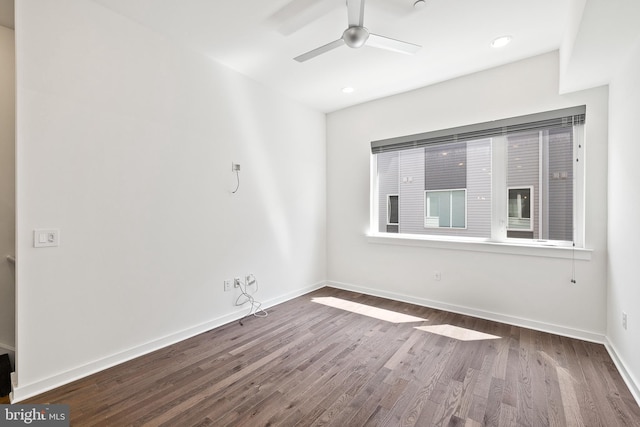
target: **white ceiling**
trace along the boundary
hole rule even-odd
[[[201,51],[228,66],[311,107],[328,112],[366,101],[398,93],[554,50],[560,47],[569,15],[570,0],[427,0],[427,6],[421,10],[413,9],[413,0],[366,0],[364,24],[371,32],[421,45],[422,49],[415,55],[411,56],[368,47],[353,49],[344,46],[304,63],[298,63],[291,58],[337,39],[347,27],[346,0],[93,0],[104,6],[172,39]],[[490,42],[500,35],[512,35],[513,41],[507,47],[497,50],[490,47]],[[352,86],[356,90],[347,96],[340,91],[344,86]]]
[[[608,84],[617,71],[623,66],[633,48],[640,45],[640,0],[571,0],[578,4],[569,23],[563,43],[561,55],[562,62],[560,72],[560,89],[562,93]]]
[[[293,61],[294,57],[339,38],[347,25],[346,0],[92,0],[181,44],[197,50],[269,87],[320,111],[327,112],[439,82],[561,48],[560,91],[567,92],[608,83],[616,69],[640,39],[640,0],[426,0],[427,6],[419,11],[413,8],[413,0],[366,0],[364,22],[370,32],[422,45],[417,55],[410,56],[368,47],[353,49],[343,46],[304,63]],[[0,0],[0,25],[13,28],[14,0]],[[501,35],[512,35],[513,42],[501,50],[489,47],[490,41]],[[345,94],[340,90],[347,85],[355,88],[353,93]]]

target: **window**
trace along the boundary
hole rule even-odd
[[[398,221],[399,205],[398,195],[387,195],[387,225],[398,225]]]
[[[426,212],[424,228],[466,228],[466,188],[459,190],[446,190],[426,191],[425,195]]]
[[[533,187],[529,187],[525,188],[508,188],[508,220],[507,231],[533,231],[532,214]]]
[[[571,108],[385,140],[372,142],[372,229],[376,233],[399,233],[407,235],[453,236],[472,240],[540,242],[565,245],[575,242],[579,248],[582,244],[582,195],[584,184],[582,159],[584,143],[583,132],[586,107]]]

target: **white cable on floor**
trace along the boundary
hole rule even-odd
[[[248,292],[248,284],[244,282],[238,281],[238,287],[242,293],[238,297],[235,303],[236,306],[241,306],[249,302],[251,306],[249,313],[241,318],[239,321],[240,325],[243,325],[242,320],[252,315],[255,317],[267,317],[268,313],[263,309],[261,307],[262,303],[255,300]],[[254,276],[250,276],[253,277],[256,288],[256,293],[258,290],[258,281]],[[240,300],[244,297],[243,301]]]

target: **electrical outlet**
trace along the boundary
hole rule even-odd
[[[439,281],[441,280],[441,275],[440,271],[435,271],[434,274],[434,280]]]
[[[224,283],[224,291],[227,292],[231,290],[231,280],[225,280]]]
[[[624,311],[622,314],[622,325],[623,329],[627,330],[627,315]]]
[[[234,278],[234,287],[240,287],[240,279],[241,278],[238,277]]]
[[[60,229],[35,229],[34,232],[33,243],[33,247],[37,248],[44,247],[55,247],[59,246],[60,233]]]

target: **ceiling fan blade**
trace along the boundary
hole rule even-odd
[[[357,26],[362,28],[364,19],[364,10],[365,0],[347,0],[348,16],[348,23],[349,27]]]
[[[369,46],[383,49],[406,54],[415,54],[422,46],[382,36],[375,34],[370,34],[366,42],[366,45]]]
[[[304,62],[322,54],[341,46],[345,44],[344,40],[341,38],[339,39],[320,47],[298,56],[293,59],[299,62]]]

